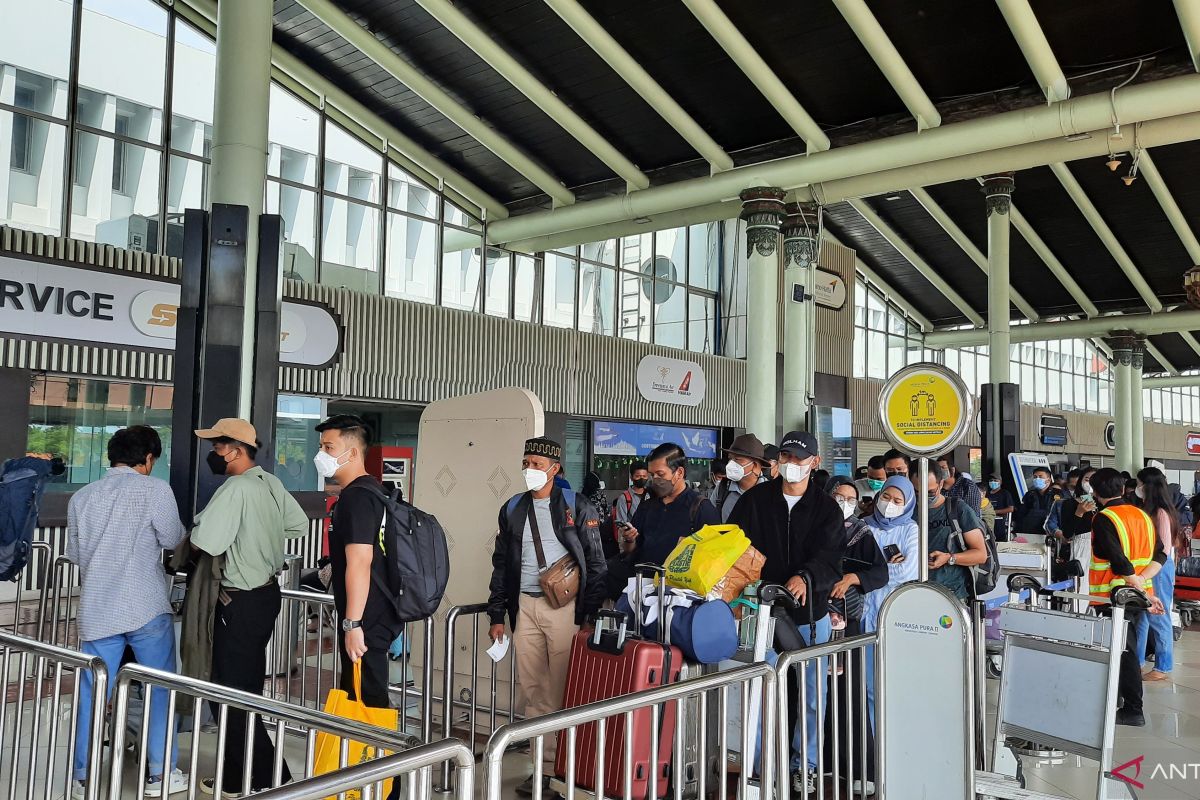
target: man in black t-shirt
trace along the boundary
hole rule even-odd
[[[365,470],[365,457],[369,436],[366,424],[361,418],[351,415],[336,415],[315,427],[320,434],[320,450],[314,459],[317,472],[327,480],[334,479],[342,488],[333,510],[329,538],[329,553],[332,569],[332,591],[341,625],[340,637],[341,687],[353,697],[353,663],[362,664],[362,700],[367,706],[385,708],[389,706],[387,649],[402,630],[391,599],[384,590],[388,583],[385,555],[379,540],[385,510],[382,484]]]

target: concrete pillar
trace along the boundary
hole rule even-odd
[[[780,225],[785,214],[783,189],[769,187],[757,187],[741,191],[742,209],[740,217],[746,224],[747,262],[747,332],[746,429],[766,442],[776,441],[777,357],[779,346],[778,319],[779,291],[779,260],[778,249]]]
[[[816,328],[816,306],[813,294],[820,243],[821,207],[814,203],[792,203],[785,206],[786,215],[782,227],[784,270],[783,406],[780,413],[782,426],[788,430],[806,429],[807,413],[812,401]]]
[[[1132,352],[1130,375],[1130,394],[1131,444],[1131,474],[1135,474],[1145,466],[1143,394],[1142,375],[1144,364],[1144,349],[1139,342]]]
[[[1015,187],[1013,173],[985,176],[983,186],[986,202],[988,241],[988,299],[989,379],[993,394],[991,400],[998,420],[1001,406],[1001,386],[1010,381],[1010,234],[1011,230],[1010,219],[1011,197]],[[991,458],[990,471],[998,475],[1004,474],[1003,464],[1002,426],[996,423],[991,430],[992,440],[990,448]]]
[[[1128,343],[1120,340],[1111,340],[1114,376],[1112,404],[1115,424],[1115,466],[1119,470],[1132,472],[1131,467],[1133,460],[1133,428],[1131,412],[1132,352]]]
[[[264,0],[219,3],[217,21],[215,102],[209,181],[209,203],[246,206],[249,210],[249,224],[245,251],[247,256],[244,309],[256,309],[256,272],[253,261],[258,251],[258,218],[263,212],[266,173],[273,6]],[[237,391],[239,416],[250,418],[253,379],[254,313],[245,313],[243,322],[241,372],[238,379]]]

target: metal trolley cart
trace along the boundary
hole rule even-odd
[[[1000,686],[992,772],[979,773],[976,780],[976,792],[980,798],[1008,798],[1012,800],[1062,800],[1056,796],[1025,791],[997,762],[1009,737],[1027,740],[1097,761],[1100,767],[1096,793],[1097,800],[1133,797],[1127,784],[1111,773],[1120,657],[1125,645],[1126,609],[1149,609],[1150,601],[1144,593],[1129,587],[1118,587],[1111,593],[1105,616],[1046,608],[1042,603],[1051,599],[1077,601],[1081,596],[1047,589],[1031,575],[1014,574],[1007,580],[1012,600],[1001,607],[1000,626],[1004,634],[1004,670]],[[1029,590],[1028,602],[1019,600],[1022,590]]]

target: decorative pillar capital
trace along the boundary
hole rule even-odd
[[[1113,331],[1106,340],[1113,353],[1113,360],[1123,366],[1133,366],[1140,370],[1144,362],[1144,338],[1132,331]]]
[[[1009,172],[983,176],[982,190],[985,195],[986,201],[987,215],[991,216],[994,212],[1003,215],[1008,215],[1011,207],[1011,196],[1015,188],[1014,173]]]
[[[756,252],[761,256],[770,257],[777,251],[780,226],[785,214],[784,202],[785,192],[781,189],[774,187],[754,187],[742,191],[739,196],[742,202],[741,219],[746,222],[747,251],[748,258]]]
[[[816,263],[819,257],[820,237],[822,226],[822,207],[816,203],[790,203],[785,206],[785,218],[782,224],[782,229],[785,268],[794,265],[804,268]]]

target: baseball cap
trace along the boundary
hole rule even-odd
[[[203,439],[229,438],[249,445],[256,446],[258,441],[255,427],[249,421],[237,418],[222,418],[209,429],[202,429],[193,431],[197,437]]]
[[[818,444],[812,433],[800,431],[794,431],[785,435],[781,440],[778,449],[781,453],[787,451],[792,457],[802,459],[818,455]]]

